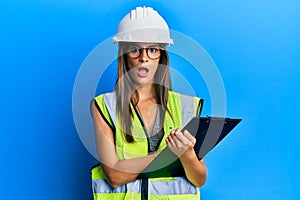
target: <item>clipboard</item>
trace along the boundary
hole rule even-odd
[[[242,119],[225,118],[217,117],[210,117],[195,117],[191,119],[188,123],[181,131],[188,130],[196,139],[196,143],[194,149],[197,155],[198,159],[201,159],[208,153],[228,135],[234,127],[236,127]],[[185,173],[180,161],[176,155],[167,147],[150,163],[150,164],[137,178],[154,178],[158,177],[181,176],[185,176]]]

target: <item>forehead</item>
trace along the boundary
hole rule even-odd
[[[137,47],[144,48],[156,46],[159,47],[160,45],[156,43],[127,43],[126,46],[133,47],[131,46]]]

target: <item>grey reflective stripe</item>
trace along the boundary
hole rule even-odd
[[[97,180],[92,180],[92,183],[93,193],[125,193],[126,191],[126,185],[122,185],[116,188],[111,187],[111,186],[106,180],[100,179],[95,179]]]
[[[104,94],[104,102],[112,120],[115,126],[116,126],[116,94],[115,92],[112,92]]]
[[[138,180],[122,185],[115,188],[111,187],[111,186],[106,180],[100,179],[94,179],[96,180],[92,180],[93,193],[126,193],[127,191],[131,191],[136,193],[140,193],[141,191],[141,180]]]
[[[182,120],[182,127],[183,127],[189,122],[192,117],[194,117],[194,97],[189,96],[185,95],[181,95],[181,104]]]
[[[151,181],[151,178],[149,181],[149,187],[148,192],[149,194],[158,195],[166,195],[185,194],[195,194],[195,195],[199,192],[199,188],[198,188],[190,183],[186,178],[182,177],[175,177],[175,180],[167,181]]]
[[[137,193],[141,193],[141,190],[142,180],[140,179],[132,182],[130,182],[126,184],[127,190],[127,191],[131,191]]]
[[[153,181],[149,178],[148,186],[149,186],[148,190],[148,194],[159,195],[166,195],[187,194],[194,194],[194,195],[198,194],[199,190],[200,189],[196,187],[183,177],[175,177],[174,180],[160,181]],[[107,181],[105,180],[97,179],[92,181],[93,189],[93,193],[125,193],[129,191],[136,193],[140,193],[141,191],[141,180],[137,180],[120,186],[116,188],[111,187]]]

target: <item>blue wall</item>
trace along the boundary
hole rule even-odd
[[[203,46],[217,65],[224,82],[227,98],[227,116],[242,117],[243,121],[221,144],[205,158],[209,172],[207,182],[202,189],[202,199],[206,200],[263,199],[299,199],[298,146],[299,132],[298,124],[300,80],[300,3],[296,0],[239,1],[235,0],[221,1],[159,1],[118,1],[110,2],[70,0],[30,0],[17,1],[1,0],[0,5],[0,83],[1,91],[0,118],[1,132],[0,199],[79,199],[92,199],[89,168],[97,162],[84,147],[79,138],[74,125],[72,113],[72,93],[74,81],[81,64],[90,51],[102,41],[114,34],[119,20],[131,9],[139,5],[148,5],[153,7],[163,15],[172,29],[183,33],[191,37]],[[204,110],[204,114],[210,114],[209,94],[203,90],[203,97],[207,99],[207,106]],[[184,64],[174,56],[173,65]],[[110,82],[103,90],[108,90],[114,82]]]

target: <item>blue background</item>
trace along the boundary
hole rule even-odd
[[[203,46],[215,62],[222,76],[226,90],[227,100],[227,115],[233,117],[242,117],[243,121],[223,142],[205,158],[209,172],[207,182],[202,188],[202,199],[206,200],[263,199],[299,199],[298,142],[299,126],[298,120],[300,92],[300,2],[296,0],[208,1],[125,1],[117,1],[109,2],[92,0],[88,2],[81,0],[31,0],[15,1],[3,0],[0,3],[0,73],[1,101],[0,108],[1,138],[0,153],[1,157],[0,174],[0,199],[73,199],[92,199],[89,168],[97,162],[82,145],[75,128],[72,115],[72,93],[74,80],[82,62],[92,49],[101,42],[115,33],[119,20],[133,8],[139,5],[148,5],[157,9],[168,22],[170,27],[191,37]],[[208,106],[203,110],[204,114],[210,114],[209,98],[205,86],[201,86]],[[185,63],[174,56],[173,66]],[[111,80],[110,84],[100,89],[107,90],[115,82]]]

